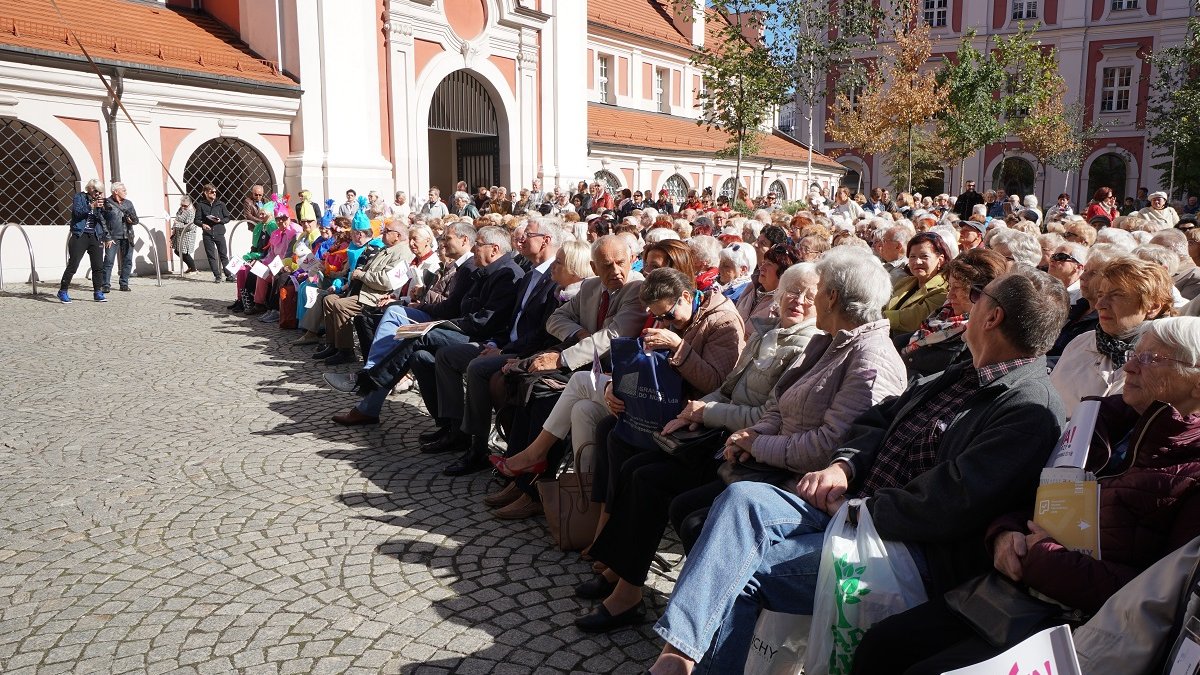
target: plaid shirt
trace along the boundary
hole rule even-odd
[[[970,366],[964,369],[959,380],[949,387],[935,394],[898,425],[884,440],[882,447],[865,480],[855,492],[855,497],[871,497],[880,489],[902,487],[918,476],[934,467],[937,461],[937,450],[942,434],[948,427],[954,416],[963,410],[969,398],[982,387],[990,384],[1003,375],[1019,367],[1033,362],[1032,357],[1001,362],[978,369]]]

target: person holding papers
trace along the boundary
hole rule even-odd
[[[1099,410],[1085,466],[1099,480],[1099,524],[1080,519],[1079,528],[1099,526],[1099,556],[1070,550],[1033,521],[1035,509],[1003,516],[991,524],[988,539],[997,573],[1021,586],[1068,607],[1065,611],[1047,603],[1045,619],[1011,635],[1005,644],[991,644],[976,631],[986,620],[975,611],[957,612],[939,595],[926,604],[880,622],[869,631],[858,649],[854,673],[934,674],[984,661],[1043,629],[1065,622],[1064,614],[1077,621],[1096,613],[1106,600],[1148,567],[1200,534],[1200,318],[1182,317],[1151,321],[1125,360],[1123,394],[1097,399]]]

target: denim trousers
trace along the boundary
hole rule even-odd
[[[111,285],[111,275],[114,265],[120,256],[119,271],[119,287],[128,287],[133,264],[133,240],[126,238],[113,240],[113,245],[105,250],[103,268],[103,286],[107,287]]]
[[[418,309],[396,304],[389,307],[385,310],[376,329],[367,357],[364,368],[369,369],[377,363],[399,345],[401,341],[395,339],[395,332],[399,326],[430,321],[432,317]]]
[[[653,628],[661,637],[699,664],[696,672],[729,673],[742,672],[760,608],[791,614],[811,614],[824,534],[831,517],[793,494],[766,483],[738,482],[728,487],[714,503],[702,532],[681,573],[665,612]]]

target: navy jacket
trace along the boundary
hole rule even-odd
[[[102,209],[93,209],[86,193],[80,192],[75,195],[72,205],[72,221],[69,229],[73,235],[79,235],[87,228],[90,217],[98,239],[104,241],[111,239],[107,229]]]
[[[497,342],[504,352],[523,358],[560,342],[548,333],[546,327],[550,316],[561,304],[557,297],[558,287],[548,270],[538,278],[522,312],[520,302],[534,277],[533,273],[528,273],[518,282],[515,295],[515,301],[509,324],[510,330],[515,321],[517,337],[516,341],[508,342],[510,334],[506,334],[502,340]]]
[[[434,289],[446,276],[451,275],[444,298],[436,302],[420,305],[420,309],[435,319],[451,319],[462,315],[462,303],[473,284],[472,273],[477,269],[473,256],[465,261],[461,267],[451,268],[453,261],[440,269],[438,281],[434,283]]]
[[[499,341],[506,340],[513,308],[516,301],[516,282],[524,276],[524,272],[515,264],[511,253],[506,253],[482,269],[478,268],[470,272],[471,287],[462,302],[460,318],[450,320],[474,342]]]

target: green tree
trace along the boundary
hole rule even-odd
[[[1154,166],[1163,173],[1160,183],[1173,196],[1177,187],[1194,194],[1200,191],[1200,18],[1194,17],[1189,20],[1187,35],[1181,44],[1158,51],[1149,57],[1157,72],[1148,108],[1147,125],[1152,146],[1157,150],[1154,156],[1168,160]],[[1200,1],[1196,1],[1196,11],[1200,13]]]
[[[947,60],[937,75],[938,88],[944,95],[946,104],[936,117],[936,139],[940,146],[943,159],[952,167],[959,166],[959,184],[962,180],[961,165],[981,148],[1004,138],[1007,130],[1003,121],[1004,107],[999,91],[1005,84],[1005,73],[995,59],[975,48],[976,31],[970,30],[962,39],[955,58]]]
[[[1089,122],[1087,106],[1080,100],[1065,107],[1063,118],[1069,131],[1067,141],[1059,152],[1049,157],[1048,164],[1065,173],[1063,191],[1068,193],[1071,173],[1078,173],[1081,169],[1084,161],[1093,148],[1096,141],[1113,123],[1093,124]]]

